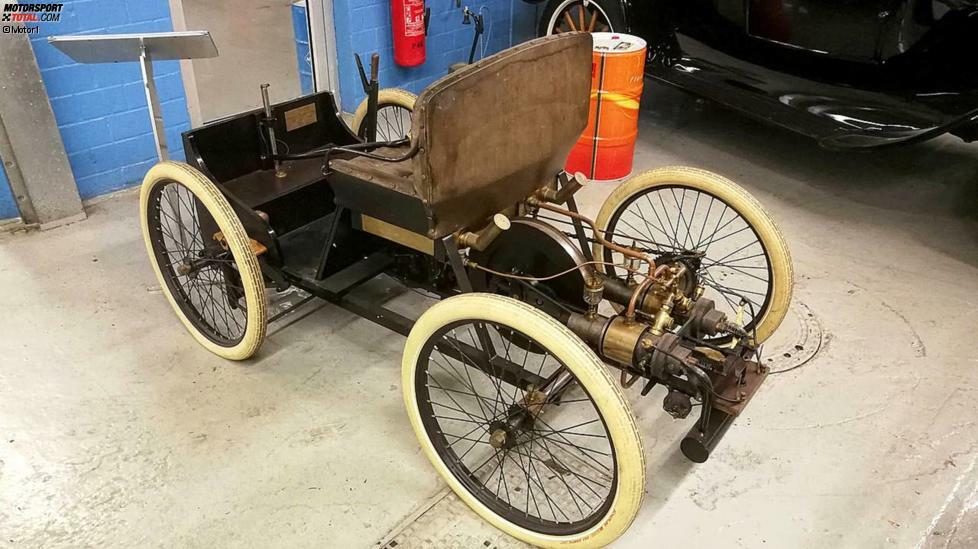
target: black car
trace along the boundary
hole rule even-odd
[[[912,143],[950,132],[966,141],[978,140],[978,64],[975,53],[978,42],[978,1],[974,0],[654,0],[547,0],[537,29],[541,35],[578,30],[622,32],[637,35],[649,41],[647,76],[735,108],[761,119],[815,138],[824,147],[840,149],[863,148]]]

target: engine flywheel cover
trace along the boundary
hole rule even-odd
[[[555,300],[578,309],[586,308],[583,298],[586,278],[591,273],[583,254],[566,235],[554,227],[540,220],[531,218],[514,219],[510,229],[502,233],[482,252],[471,250],[470,258],[478,264],[495,271],[530,277],[547,277],[570,269],[570,272],[555,279],[529,283],[537,290]],[[484,272],[477,284],[477,290],[519,297],[526,286],[511,279]],[[532,298],[530,304],[541,305]]]

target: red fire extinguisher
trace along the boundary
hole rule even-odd
[[[424,0],[391,0],[393,42],[395,62],[400,66],[411,67],[422,64],[425,60],[425,11]]]

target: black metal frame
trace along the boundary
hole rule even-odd
[[[221,120],[183,134],[189,162],[208,176],[228,199],[250,237],[268,248],[258,259],[269,285],[281,290],[291,285],[406,337],[416,321],[388,308],[383,300],[358,294],[357,288],[383,274],[444,297],[471,292],[477,287],[452,234],[434,242],[433,257],[357,229],[361,213],[371,215],[369,202],[377,197],[370,183],[342,184],[345,174],[329,172],[329,158],[347,158],[354,155],[374,156],[370,150],[390,143],[373,143],[353,134],[340,120],[330,93],[321,93],[273,106],[270,118],[257,110]],[[713,387],[710,375],[692,365],[686,379],[676,376],[656,377],[637,365],[615,364],[621,370],[647,379],[643,395],[658,383],[702,400],[701,416],[680,446],[692,461],[704,461],[734,418],[713,405]],[[507,383],[547,390],[549,398],[558,399],[566,385],[530,374],[498,357],[489,358],[460,342],[459,347],[474,364],[483,364],[488,371],[502,372]],[[581,219],[571,217],[572,233],[586,261],[592,261],[591,240]],[[265,128],[272,126],[288,153],[274,157],[268,149]],[[287,125],[291,115],[303,109],[306,117],[298,130]],[[376,96],[375,70],[369,80],[362,74],[368,92]],[[572,193],[565,193],[567,210],[579,212]],[[276,177],[272,160],[281,159],[285,177]],[[478,332],[484,349],[492,349],[487,333]],[[404,207],[403,216],[425,215],[415,208]],[[397,161],[409,158],[418,151],[413,146]],[[423,267],[419,276],[404,264]],[[528,283],[528,290],[553,300]],[[568,178],[558,178],[558,184],[571,184]],[[412,227],[410,220],[402,218],[403,226]],[[317,114],[313,122],[308,114],[314,109]]]

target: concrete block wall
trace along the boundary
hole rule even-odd
[[[2,164],[2,159],[0,159],[0,220],[11,218],[18,217],[19,213],[4,170]]]
[[[86,199],[137,184],[156,159],[138,63],[79,65],[47,43],[47,37],[56,34],[91,34],[169,31],[172,26],[167,0],[67,0],[59,23],[41,24],[40,32],[30,38],[82,199]],[[427,60],[422,66],[410,68],[397,67],[393,61],[389,0],[333,0],[343,110],[353,111],[363,97],[352,53],[357,52],[367,60],[372,52],[381,54],[381,86],[401,87],[417,93],[445,74],[450,64],[466,60],[474,31],[473,25],[462,25],[462,10],[451,0],[429,0],[428,5],[432,10],[427,45]],[[485,51],[487,55],[534,37],[538,7],[519,0],[485,0],[463,3],[486,14]],[[154,64],[172,158],[184,159],[180,133],[190,128],[181,75],[177,61],[167,61]],[[0,219],[18,215],[5,177],[0,172]],[[305,60],[299,43],[298,62]]]
[[[48,44],[47,36],[62,34],[104,34],[171,31],[172,25],[167,0],[70,0],[65,2],[60,23],[40,24],[40,33],[31,37],[31,42],[52,106],[81,197],[85,199],[138,184],[156,160],[156,152],[147,110],[139,63],[78,64]],[[180,133],[189,129],[189,119],[178,61],[154,62],[156,81],[162,107],[171,157],[180,160],[184,158]]]
[[[303,95],[314,92],[312,59],[310,48],[309,30],[305,0],[296,0],[292,5],[292,23],[296,49],[296,54],[300,85],[300,90]]]
[[[342,107],[345,111],[352,112],[364,97],[353,54],[359,52],[366,65],[372,53],[379,53],[381,57],[381,69],[379,75],[381,87],[399,87],[417,93],[445,74],[452,63],[467,61],[474,32],[474,24],[462,25],[463,13],[453,0],[429,0],[425,3],[431,10],[430,24],[426,44],[426,62],[420,66],[409,68],[398,67],[394,62],[391,26],[390,0],[334,0],[334,14]],[[494,53],[535,36],[535,28],[538,7],[520,0],[463,0],[462,4],[474,11],[482,10],[486,15],[486,55]]]

